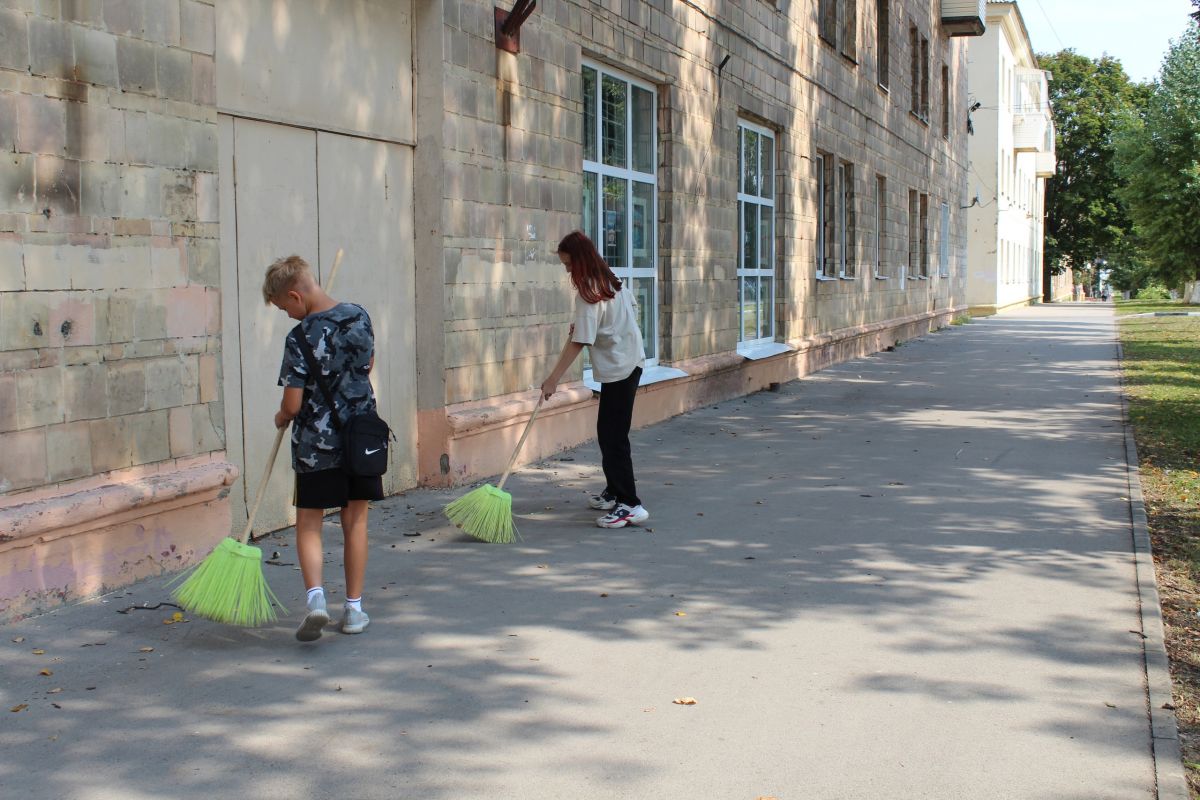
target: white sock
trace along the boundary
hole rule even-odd
[[[311,606],[316,598],[324,599],[324,588],[319,586],[307,590],[307,603]]]
[[[345,607],[361,612],[361,597],[357,598],[351,598],[347,597],[345,601]]]

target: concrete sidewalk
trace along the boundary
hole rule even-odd
[[[1039,307],[946,330],[765,393],[694,412],[634,433],[634,451],[649,528],[606,531],[593,527],[585,493],[600,488],[594,445],[518,471],[509,484],[525,541],[509,547],[476,544],[445,523],[437,510],[460,492],[414,491],[374,509],[366,605],[374,621],[365,636],[328,635],[313,646],[292,639],[303,592],[287,536],[264,540],[286,566],[267,566],[268,577],[293,614],[273,627],[244,631],[197,620],[164,626],[173,608],[117,614],[119,608],[169,599],[161,581],[0,629],[0,792],[4,797],[139,800],[143,798],[459,798],[713,800],[879,798],[1119,800],[1155,797],[1155,776],[1111,307]],[[329,524],[327,587],[340,590],[340,536]]]

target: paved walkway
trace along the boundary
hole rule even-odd
[[[706,408],[635,433],[634,450],[650,528],[606,532],[591,526],[585,491],[598,487],[594,445],[521,470],[510,483],[525,542],[508,548],[474,543],[443,522],[437,509],[458,492],[418,491],[384,502],[373,513],[367,604],[374,623],[363,637],[330,634],[311,647],[290,638],[298,613],[265,630],[239,630],[200,621],[164,626],[169,609],[116,614],[119,607],[168,599],[160,581],[2,629],[0,644],[0,795],[77,800],[164,798],[412,798],[712,800],[880,798],[1118,800],[1153,797],[1155,786],[1111,307],[1040,307],[953,328],[762,394]],[[302,605],[299,577],[291,565],[267,567],[273,586],[294,610]],[[331,574],[339,573],[337,526],[328,526]],[[282,536],[264,545],[292,563],[293,550]]]

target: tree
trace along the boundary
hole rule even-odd
[[[1045,255],[1049,274],[1059,274],[1068,268],[1083,270],[1100,259],[1106,259],[1129,246],[1125,240],[1133,227],[1117,192],[1120,181],[1115,168],[1113,134],[1139,98],[1118,60],[1106,56],[1094,60],[1068,49],[1054,54],[1039,54],[1039,67],[1050,72],[1050,99],[1056,130],[1057,173],[1047,181],[1045,201],[1046,226]]]
[[[1200,279],[1200,224],[1196,223],[1200,200],[1200,23],[1191,22],[1182,36],[1171,44],[1151,93],[1141,113],[1128,115],[1117,139],[1118,170],[1125,183],[1119,192],[1129,210],[1152,270],[1167,286],[1178,287],[1187,281]]]

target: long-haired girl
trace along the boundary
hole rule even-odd
[[[559,359],[541,387],[543,397],[547,399],[553,395],[561,378],[585,346],[589,347],[593,376],[601,385],[597,424],[597,435],[606,483],[604,490],[590,499],[590,507],[608,512],[597,519],[597,525],[608,529],[643,523],[650,516],[637,497],[629,438],[634,402],[644,364],[644,345],[631,292],[605,263],[591,240],[582,231],[573,231],[561,240],[556,250],[576,290],[574,321]]]

